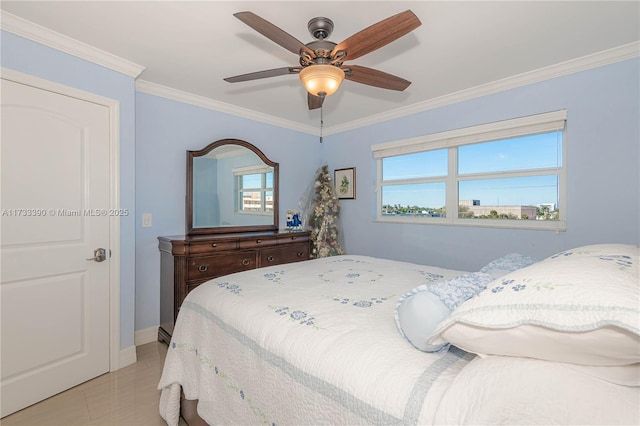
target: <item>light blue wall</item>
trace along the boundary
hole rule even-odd
[[[321,146],[317,137],[221,113],[156,96],[138,92],[136,98],[136,208],[137,212],[136,231],[136,331],[159,325],[159,285],[160,259],[157,237],[164,235],[181,235],[185,232],[186,150],[199,150],[215,140],[230,138],[245,140],[255,145],[270,159],[280,164],[280,180],[279,184],[280,204],[279,225],[284,229],[287,208],[297,208],[312,181],[316,170],[321,164]],[[153,217],[153,228],[141,228],[141,215],[149,212]]]
[[[3,67],[52,81],[119,101],[120,109],[120,207],[129,210],[130,215],[121,218],[120,253],[115,253],[120,259],[120,349],[132,347],[134,343],[135,277],[135,230],[134,226],[135,212],[135,95],[135,82],[133,78],[81,59],[3,31],[1,35],[2,39],[1,63]]]
[[[633,59],[432,110],[325,138],[323,155],[332,169],[357,167],[357,199],[341,201],[346,250],[350,253],[370,255],[475,271],[490,260],[510,252],[519,252],[542,258],[561,250],[591,243],[618,242],[640,244],[640,132],[639,128],[640,106],[640,60]],[[375,184],[375,167],[369,147],[374,144],[556,110],[568,109],[567,136],[567,231],[556,234],[552,231],[543,231],[378,223],[372,221],[375,210],[375,197],[372,189]]]

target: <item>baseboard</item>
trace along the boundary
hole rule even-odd
[[[156,341],[158,337],[158,326],[136,331],[134,332],[134,345],[121,350],[119,354],[119,359],[118,368],[122,368],[135,363],[137,361],[136,348],[138,346]]]
[[[135,331],[134,336],[134,342],[135,346],[139,346],[145,344],[157,341],[158,337],[158,326],[151,327],[144,329]]]
[[[131,345],[130,347],[120,350],[119,356],[119,360],[118,365],[116,369],[124,368],[129,365],[133,364],[137,362],[136,347]],[[113,372],[115,369],[112,369]]]

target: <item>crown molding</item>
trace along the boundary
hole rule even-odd
[[[245,118],[252,120],[293,130],[314,135],[318,135],[318,129],[314,127],[262,113],[249,109],[240,107],[183,91],[175,89],[144,80],[137,80],[135,84],[136,91],[166,98],[204,108]]]
[[[139,76],[145,67],[89,45],[57,32],[7,12],[3,11],[0,14],[1,19],[0,24],[1,29],[19,36],[72,55],[134,78]]]
[[[528,72],[438,97],[429,100],[349,122],[324,128],[324,135],[335,134],[398,118],[500,92],[606,65],[638,57],[640,56],[640,41],[630,43]],[[202,107],[243,117],[252,120],[287,128],[314,135],[320,135],[317,128],[286,120],[266,114],[220,102],[139,79],[136,83],[136,90],[147,93]]]
[[[640,56],[640,41],[630,43],[609,49],[535,70],[438,97],[429,100],[350,122],[325,128],[325,135],[334,134],[363,127],[425,111],[500,92],[555,78],[590,69],[638,57]]]

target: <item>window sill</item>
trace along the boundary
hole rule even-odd
[[[376,223],[396,223],[418,225],[429,225],[473,227],[508,229],[541,230],[560,232],[564,232],[567,230],[566,221],[561,220],[557,221],[519,220],[483,219],[458,219],[454,221],[447,218],[442,218],[426,217],[422,218],[403,216],[388,216],[386,217],[379,217],[372,220]]]

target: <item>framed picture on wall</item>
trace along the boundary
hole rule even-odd
[[[339,199],[356,199],[356,171],[355,167],[353,168],[336,169],[334,172],[334,181],[336,194]]]

